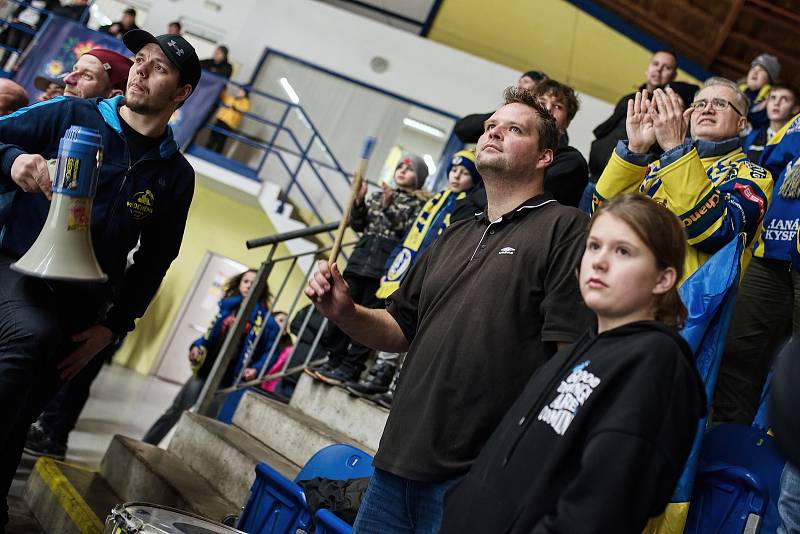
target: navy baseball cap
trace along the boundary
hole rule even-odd
[[[134,29],[125,33],[122,39],[126,47],[135,54],[147,44],[152,43],[158,45],[173,65],[177,67],[182,76],[192,87],[193,92],[199,82],[201,75],[201,65],[195,50],[182,36],[169,34],[154,36],[143,29]]]

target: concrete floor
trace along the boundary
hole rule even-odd
[[[180,389],[180,385],[166,382],[150,376],[144,376],[120,365],[105,366],[92,386],[91,395],[69,440],[66,462],[91,468],[97,468],[114,435],[119,434],[140,439],[155,420],[164,412]],[[35,532],[30,526],[22,530],[13,527],[29,519],[21,497],[35,459],[25,454],[16,475],[9,496],[11,522],[7,532]]]

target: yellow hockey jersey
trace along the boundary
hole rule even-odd
[[[626,192],[641,192],[665,206],[678,216],[686,228],[689,246],[684,267],[683,279],[688,278],[712,255],[737,235],[745,232],[748,246],[761,230],[761,224],[771,199],[773,183],[769,171],[749,161],[741,149],[739,139],[733,138],[722,142],[693,140],[666,152],[655,162],[648,162],[646,154],[635,154],[628,150],[627,141],[620,141],[598,182],[593,200],[593,210],[606,199]],[[749,262],[751,251],[749,245],[742,263]]]

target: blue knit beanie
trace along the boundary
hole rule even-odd
[[[476,167],[475,160],[475,155],[473,151],[469,150],[462,150],[455,153],[451,159],[450,163],[447,170],[448,174],[453,167],[459,165],[465,167],[471,176],[473,181],[473,187],[479,184],[483,180]]]

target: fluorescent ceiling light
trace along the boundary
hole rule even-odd
[[[279,82],[291,101],[295,104],[299,104],[300,99],[294,89],[291,85],[286,77],[279,78]]]
[[[441,138],[445,138],[445,132],[439,129],[427,124],[408,117],[403,119],[403,124],[408,127],[418,130],[434,137]]]
[[[423,158],[428,168],[430,176],[431,175],[435,174],[437,169],[436,165],[433,158],[430,154],[424,154]]]

